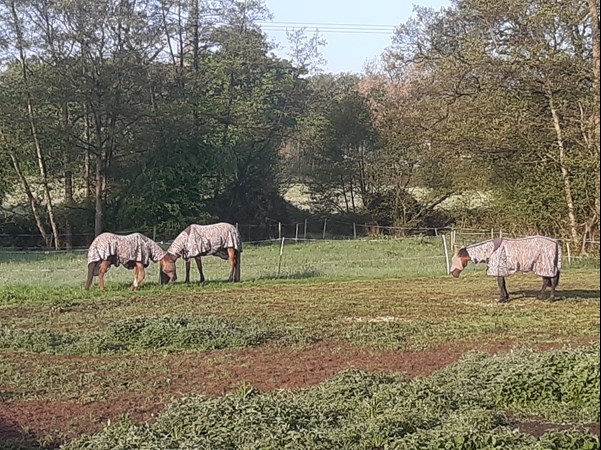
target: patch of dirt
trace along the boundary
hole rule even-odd
[[[60,442],[103,430],[108,421],[114,421],[126,415],[136,421],[150,421],[165,405],[178,398],[195,394],[218,395],[234,390],[242,381],[264,391],[279,389],[297,389],[317,384],[346,369],[356,369],[373,372],[401,372],[411,377],[426,376],[439,369],[455,362],[467,351],[476,349],[492,353],[501,353],[517,347],[512,342],[502,342],[488,346],[470,345],[441,346],[423,351],[375,351],[336,341],[324,341],[310,346],[299,348],[268,345],[247,349],[153,356],[168,370],[154,376],[143,391],[118,391],[104,401],[88,402],[6,399],[0,404],[0,441],[12,439],[28,442],[32,439],[47,440],[49,448],[56,447]],[[99,357],[69,357],[70,362],[77,358],[81,367],[92,367]],[[57,361],[61,356],[43,355],[50,361]],[[554,348],[548,344],[540,346],[540,350]]]
[[[558,431],[575,429],[587,431],[600,437],[600,426],[599,422],[595,423],[587,423],[574,425],[568,424],[561,424],[543,421],[533,420],[521,421],[516,424],[519,431],[536,436],[540,436],[549,431]]]

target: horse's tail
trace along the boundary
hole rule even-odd
[[[241,263],[241,252],[240,250],[236,250],[236,258],[234,272],[234,281],[238,282],[240,281]]]
[[[94,275],[98,270],[98,267],[100,263],[100,261],[93,261],[95,262],[90,262],[88,265],[88,272],[85,287],[86,290],[89,290],[92,284]]]

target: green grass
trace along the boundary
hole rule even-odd
[[[257,245],[246,245],[242,254],[242,279],[247,280],[277,279],[279,267],[279,279],[334,278],[372,278],[430,276],[442,275],[446,273],[444,254],[441,239],[425,238],[328,241],[313,241],[298,243],[286,239],[280,266],[280,242]],[[79,251],[72,253],[42,253],[0,252],[0,285],[54,287],[82,287],[87,271],[86,253]],[[225,280],[230,272],[227,262],[215,257],[202,258],[207,280]],[[112,267],[106,276],[108,288],[119,283],[131,283],[133,273],[121,267]],[[158,280],[158,264],[151,264],[148,270],[146,284],[156,284]],[[181,258],[178,262],[178,276],[182,281],[184,277],[184,264]],[[192,280],[198,280],[198,272],[192,263]]]
[[[542,280],[534,275],[518,275],[508,278],[509,304],[497,304],[498,288],[495,279],[484,275],[485,267],[470,265],[459,280],[446,275],[441,241],[429,238],[314,242],[286,245],[278,279],[279,245],[247,246],[243,252],[242,283],[227,283],[228,263],[216,258],[204,258],[207,282],[161,286],[156,281],[157,265],[151,266],[150,277],[136,293],[129,290],[131,272],[119,267],[108,272],[107,292],[84,291],[85,263],[84,254],[0,254],[0,401],[108,401],[116,395],[155,396],[169,380],[166,358],[194,358],[202,353],[210,377],[224,377],[218,362],[231,349],[256,355],[266,347],[310,347],[318,341],[371,353],[443,348],[489,348],[577,347],[599,341],[599,267],[593,260],[564,269],[555,303],[535,299]],[[592,397],[598,394],[598,363],[587,349],[565,354],[522,354],[514,360],[474,357],[419,384],[402,378],[365,374],[343,375],[297,397],[287,393],[260,394],[247,389],[226,398],[183,401],[182,406],[198,413],[193,419],[175,405],[161,426],[127,424],[90,439],[91,448],[124,448],[128,438],[136,449],[148,438],[147,448],[170,448],[203,440],[180,441],[182,435],[205,426],[200,417],[233,404],[242,411],[238,422],[231,423],[218,412],[212,425],[232,436],[239,427],[256,425],[265,436],[232,446],[216,444],[209,448],[294,448],[442,448],[449,436],[455,448],[502,448],[500,442],[507,448],[592,448],[580,432],[557,433],[538,439],[508,431],[503,409],[558,420],[587,420],[596,411],[590,407]],[[344,408],[345,389],[356,414]],[[466,401],[466,387],[479,398]],[[283,441],[269,439],[280,432],[284,426]],[[582,445],[564,444],[572,439]]]
[[[209,448],[232,449],[273,449],[292,448],[315,449],[484,449],[599,449],[599,438],[587,432],[573,430],[561,432],[550,431],[539,438],[516,431],[504,413],[506,407],[517,406],[522,410],[534,414],[544,413],[551,400],[563,406],[570,413],[554,416],[560,420],[597,420],[599,413],[599,347],[586,349],[543,353],[524,352],[498,357],[473,353],[455,365],[423,379],[409,380],[402,376],[377,375],[354,371],[347,371],[315,387],[296,392],[282,391],[262,393],[243,385],[234,393],[212,399],[201,396],[184,399],[171,405],[152,423],[139,425],[126,421],[107,428],[102,432],[66,446],[66,450],[144,448],[148,449]]]

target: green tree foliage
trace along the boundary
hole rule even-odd
[[[539,2],[508,0],[492,3],[478,0],[456,1],[452,7],[436,12],[421,8],[416,9],[416,17],[398,29],[393,47],[387,56],[392,71],[406,75],[417,71],[420,77],[411,76],[411,84],[423,88],[429,84],[433,95],[442,101],[444,115],[434,130],[471,161],[463,175],[467,179],[478,180],[477,184],[488,187],[495,197],[500,214],[495,215],[497,225],[517,232],[531,230],[558,235],[570,235],[574,244],[591,236],[591,224],[598,221],[595,205],[598,201],[598,144],[595,140],[596,97],[593,91],[593,42],[599,38],[591,34],[591,17],[588,5],[578,2]]]

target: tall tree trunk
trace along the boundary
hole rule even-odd
[[[600,37],[599,18],[597,9],[598,0],[589,0],[589,10],[591,17],[592,43],[593,63],[593,79],[595,100],[594,103],[595,108],[593,112],[594,134],[594,140],[593,144],[597,162],[595,174],[596,174],[595,211],[597,225],[601,219],[601,214],[600,209],[601,205],[600,194],[601,169],[598,163],[600,158],[600,104],[601,100],[600,87],[600,78],[601,74],[600,63],[600,55],[601,51],[600,46]]]
[[[65,248],[70,251],[73,247],[73,225],[71,221],[70,215],[71,209],[74,203],[73,192],[73,173],[69,170],[64,171],[64,196],[65,206],[67,210],[65,214]]]
[[[24,41],[18,15],[16,8],[15,1],[11,1],[11,11],[16,35],[20,61],[22,79],[24,84],[26,97],[28,116],[32,137],[36,151],[37,160],[41,178],[48,217],[52,230],[55,248],[60,248],[60,239],[49,186],[45,159],[38,137],[37,128],[33,109],[31,93],[29,89],[28,76],[24,47]]]
[[[94,197],[95,201],[95,217],[94,224],[95,236],[97,236],[103,232],[104,220],[103,222],[104,210],[104,205],[103,196],[105,183],[104,180],[103,160],[100,149],[96,156],[95,167],[95,193]]]
[[[574,203],[571,182],[568,169],[567,168],[567,161],[563,138],[563,133],[558,113],[553,100],[553,95],[550,91],[548,95],[550,111],[552,116],[552,120],[556,135],[556,142],[559,154],[559,163],[562,176],[564,183],[564,193],[566,204],[568,211],[569,226],[573,245],[575,249],[579,247],[579,239],[577,223]]]
[[[71,212],[74,204],[73,191],[73,175],[70,169],[69,153],[68,144],[65,144],[63,151],[64,180],[64,194],[65,216],[65,248],[70,251],[73,247],[73,228],[71,220]],[[69,112],[67,103],[65,102],[62,106],[62,115],[63,125],[67,131],[69,125]]]
[[[85,109],[84,136],[85,141],[86,145],[84,159],[84,167],[83,172],[84,182],[84,195],[86,199],[90,199],[92,196],[91,157],[91,153],[90,149],[92,148],[91,139],[91,134],[89,110],[86,104]]]
[[[51,245],[51,239],[48,235],[43,224],[42,216],[40,212],[38,203],[33,193],[27,180],[20,167],[19,161],[15,154],[11,151],[9,151],[9,155],[16,173],[22,185],[31,207],[35,222],[47,248]]]

